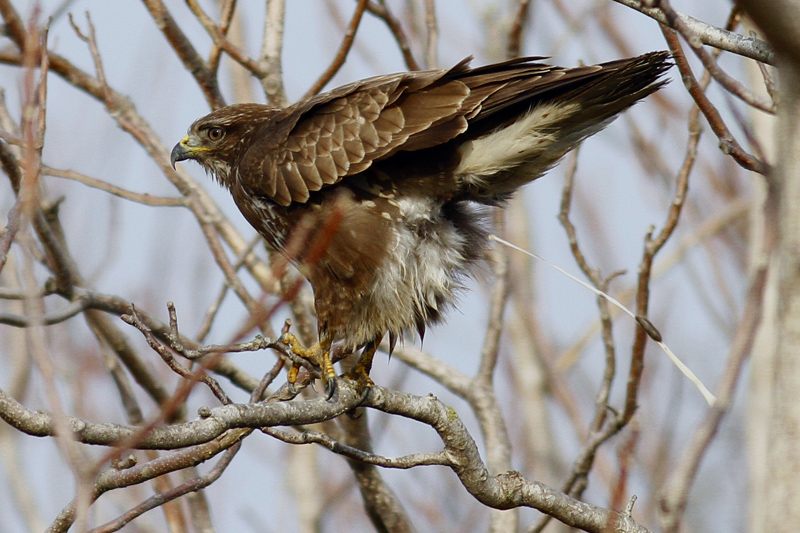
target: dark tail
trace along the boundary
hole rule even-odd
[[[453,74],[470,87],[470,98],[478,99],[478,112],[469,118],[469,128],[461,137],[461,162],[457,170],[466,187],[467,194],[476,200],[492,203],[502,199],[524,184],[539,177],[584,139],[606,127],[618,114],[659,89],[668,81],[661,78],[671,65],[668,52],[654,52],[636,57],[590,66],[567,69],[532,62],[541,58],[519,59],[475,69],[462,68]]]

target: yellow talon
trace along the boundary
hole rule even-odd
[[[336,376],[333,364],[330,359],[330,355],[329,350],[324,350],[322,353],[321,370],[322,380],[325,387],[326,395],[326,399],[330,399],[335,391],[335,380]]]
[[[291,367],[287,373],[287,380],[290,389],[293,394],[297,392],[295,388],[295,384],[299,373],[300,365],[294,362]]]
[[[374,384],[369,376],[374,356],[379,346],[380,338],[378,340],[368,343],[364,348],[356,364],[350,370],[347,374],[347,377],[356,381],[359,393],[361,394],[361,400],[359,405],[367,399]]]
[[[320,373],[325,389],[326,395],[326,399],[330,399],[333,395],[336,389],[335,380],[336,374],[332,363],[330,359],[330,342],[327,342],[327,348],[323,349],[323,343],[319,342],[308,348],[304,347],[300,340],[290,332],[284,332],[281,339],[292,351],[296,355],[307,360],[320,369]],[[300,365],[294,364],[290,370],[287,378],[291,386],[296,380]]]

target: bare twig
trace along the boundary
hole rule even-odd
[[[202,322],[195,337],[198,342],[202,342],[209,333],[224,298],[230,288],[230,284],[225,282],[218,293],[217,297],[207,310]],[[247,258],[251,256],[253,250],[262,240],[261,235],[256,235],[251,241],[248,246],[239,257],[237,261],[234,265],[234,270],[237,272],[246,264]]]
[[[363,462],[356,457],[348,458],[348,463],[360,492],[368,516],[377,530],[404,533],[413,531],[409,517],[393,490],[386,482],[380,470],[371,462]],[[367,414],[365,410],[359,409],[360,415],[340,419],[340,426],[343,430],[343,442],[351,449],[358,449],[371,456],[372,449],[372,438],[367,421]]]
[[[212,392],[222,404],[226,405],[232,403],[230,397],[226,394],[217,381],[210,377],[202,366],[193,371],[185,367],[176,360],[168,347],[160,342],[153,334],[151,330],[142,322],[135,308],[131,305],[131,311],[130,315],[123,315],[121,318],[135,327],[143,334],[149,345],[175,373],[187,380],[188,387],[192,387],[191,383],[201,381],[207,385]],[[174,306],[170,311],[174,314]]]
[[[152,17],[156,25],[162,32],[186,68],[194,77],[205,96],[211,108],[223,107],[225,103],[217,83],[215,69],[211,69],[197,52],[191,42],[180,29],[168,10],[161,0],[142,0]]]
[[[528,20],[529,12],[530,0],[520,0],[509,33],[507,48],[507,57],[512,58],[519,57],[521,54],[523,30]]]
[[[23,22],[9,0],[0,0],[0,11],[6,27],[5,32],[13,40],[15,44],[20,50],[24,49],[27,39],[27,32]]]
[[[308,98],[320,92],[339,70],[346,59],[353,42],[367,4],[368,0],[359,0],[354,13],[346,31],[342,42],[332,62],[325,71],[307,91],[303,98]]]
[[[93,502],[103,494],[111,490],[142,483],[161,475],[197,465],[230,448],[251,432],[251,430],[240,430],[227,433],[223,438],[213,440],[195,447],[149,461],[141,465],[135,465],[128,468],[118,470],[111,468],[99,475],[94,485],[91,497]],[[73,502],[63,509],[50,526],[48,532],[67,531],[75,520],[75,502]],[[187,493],[193,485],[190,481],[186,486],[177,487],[166,496],[170,499]],[[149,503],[145,502],[142,507],[138,507],[131,512],[145,511],[151,508]],[[212,481],[218,477],[214,469],[206,477]],[[223,469],[228,465],[223,460],[218,466]],[[202,478],[199,483],[198,489],[202,487]],[[123,515],[122,520],[127,516]]]
[[[108,533],[119,530],[134,519],[146,512],[160,506],[177,498],[191,493],[195,493],[208,486],[218,479],[229,465],[241,447],[241,441],[238,440],[223,452],[221,458],[208,473],[189,480],[169,490],[154,495],[135,507],[127,511],[116,519],[96,528],[91,529],[89,533]]]
[[[68,170],[55,169],[45,165],[42,169],[43,174],[75,181],[96,189],[105,191],[117,197],[146,205],[155,206],[186,206],[186,201],[184,198],[160,197],[145,193],[136,193],[114,185],[108,182],[88,176],[79,172]]]
[[[431,396],[421,397],[391,391],[375,386],[370,397],[361,404],[415,420],[430,426],[438,433],[444,445],[446,455],[452,462],[449,466],[458,476],[465,488],[478,500],[491,507],[502,509],[517,506],[529,506],[554,515],[569,525],[598,533],[613,523],[619,532],[642,532],[647,531],[627,516],[572,499],[540,483],[525,480],[517,471],[490,475],[481,461],[477,446],[458,416],[452,416],[452,409]],[[308,424],[338,416],[363,401],[354,385],[342,381],[336,401],[314,400],[223,406],[202,411],[202,419],[170,427],[153,427],[136,438],[138,448],[176,448],[195,446],[183,452],[122,471],[105,471],[95,483],[94,497],[112,488],[141,482],[163,473],[194,464],[237,443],[250,428],[292,424]],[[29,412],[0,390],[0,412],[9,423],[30,434],[45,435],[52,431],[52,422],[48,414]],[[97,424],[70,418],[69,422],[78,440],[100,444],[109,444],[131,437],[140,430],[116,425]],[[73,513],[67,508],[58,519],[58,523],[68,522]]]
[[[745,151],[734,138],[722,119],[719,113],[700,88],[682,51],[680,43],[674,31],[664,27],[663,32],[677,66],[681,73],[684,84],[697,105],[703,113],[720,142],[720,149],[724,152],[730,154],[736,162],[744,168],[766,175],[769,170],[769,166]]]
[[[230,26],[232,22],[236,6],[236,0],[222,0],[222,4],[220,8],[221,13],[219,27],[220,31],[223,35],[227,36]],[[222,49],[215,43],[212,47],[208,61],[208,67],[211,72],[217,73],[222,53]]]
[[[744,363],[751,352],[762,317],[764,305],[764,294],[769,267],[768,257],[771,250],[773,239],[768,238],[763,240],[763,245],[756,263],[756,268],[750,277],[746,294],[744,310],[732,341],[726,368],[715,393],[717,401],[694,431],[693,437],[682,458],[663,491],[660,498],[661,520],[664,531],[669,532],[677,531],[688,502],[688,496],[699,467],[723,419],[729,412]],[[764,206],[767,210],[771,202],[764,202]]]
[[[395,469],[409,469],[418,466],[429,466],[433,465],[448,466],[452,464],[445,452],[419,453],[394,458],[382,456],[367,452],[359,448],[350,446],[337,441],[326,434],[307,430],[300,433],[291,433],[273,428],[263,428],[262,432],[287,443],[296,445],[311,444],[318,444],[339,455],[357,460],[364,463]]]
[[[15,327],[24,328],[32,327],[36,325],[52,325],[61,323],[77,315],[89,307],[86,301],[79,300],[72,303],[62,310],[45,314],[40,317],[35,317],[2,313],[0,313],[0,324],[3,324]]]
[[[267,4],[267,11],[265,19],[262,45],[260,57],[264,67],[264,75],[261,79],[262,85],[269,102],[277,107],[284,107],[288,104],[283,81],[281,57],[282,57],[285,9],[285,0],[270,0]]]
[[[492,384],[499,354],[500,338],[503,327],[503,319],[509,292],[509,286],[508,257],[505,249],[496,249],[494,255],[493,268],[495,280],[491,298],[489,320],[486,331],[486,335],[482,349],[480,366],[475,380],[490,388]],[[502,232],[503,220],[503,211],[495,210],[495,225],[498,231]]]
[[[678,17],[692,32],[704,44],[744,56],[763,63],[775,64],[775,53],[765,41],[743,35],[716,27],[676,11]],[[667,25],[668,21],[664,13],[659,9],[652,7],[646,7],[645,3],[638,0],[613,0],[619,3],[632,8],[652,18],[662,24]]]
[[[763,111],[774,114],[775,110],[774,104],[759,97],[748,90],[739,82],[724,72],[719,66],[713,57],[704,49],[699,38],[671,6],[668,0],[657,0],[657,6],[665,14],[668,26],[674,29],[684,37],[694,52],[701,61],[708,72],[729,92],[748,104]]]
[[[222,30],[202,9],[196,0],[187,0],[188,4],[199,21],[217,46],[230,55],[233,59],[260,79],[266,78],[268,72],[264,65],[248,56],[245,52],[228,40],[225,34]]]
[[[656,255],[672,235],[677,225],[685,201],[690,175],[697,158],[697,147],[701,132],[698,109],[694,108],[690,114],[689,123],[689,138],[683,163],[677,175],[677,181],[673,198],[664,226],[657,236],[653,239],[651,230],[645,237],[645,250],[639,266],[636,299],[637,303],[636,312],[637,317],[647,317],[649,302],[649,286],[652,273],[653,261]],[[638,389],[644,365],[644,350],[649,333],[641,325],[636,330],[627,384],[625,406],[618,418],[623,423],[629,422],[637,407]]]
[[[380,4],[370,1],[366,7],[369,12],[385,22],[387,26],[392,33],[400,49],[408,69],[412,71],[420,70],[420,66],[414,58],[407,38],[398,19],[392,15],[385,3],[381,2]]]
[[[438,45],[439,31],[436,11],[435,0],[425,0],[425,15],[426,31],[425,60],[426,68],[431,69],[438,68]]]
[[[608,301],[604,298],[598,296],[597,301],[600,317],[601,333],[605,349],[605,364],[602,381],[595,398],[595,413],[589,428],[589,434],[598,434],[604,429],[609,411],[609,399],[613,380],[616,374],[616,350],[612,334],[612,322]],[[570,208],[579,152],[575,150],[570,156],[570,164],[567,170],[565,182],[562,192],[562,200],[559,215],[559,220],[565,229],[572,254],[582,271],[596,288],[603,292],[607,292],[609,281],[617,274],[612,274],[611,278],[603,278],[598,270],[590,266],[578,243],[576,230],[569,217]],[[580,459],[574,462],[574,467],[567,482],[562,485],[562,490],[576,496],[581,494],[586,487],[588,474],[592,467],[597,449],[603,441],[597,440],[596,446],[585,447]],[[604,432],[605,438],[609,438],[623,427],[608,427],[609,432]]]

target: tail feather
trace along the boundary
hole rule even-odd
[[[623,111],[660,88],[667,82],[661,78],[671,65],[668,52],[655,52],[634,58],[614,61],[598,65],[568,69],[514,60],[469,72],[460,80],[470,87],[470,97],[482,98],[478,111],[469,120],[469,127],[462,138],[469,138],[459,148],[461,159],[456,171],[468,195],[478,201],[493,203],[504,198],[526,183],[539,177],[582,141],[605,127]]]

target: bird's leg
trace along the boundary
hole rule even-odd
[[[333,339],[323,335],[319,342],[307,349],[295,335],[288,331],[283,333],[282,340],[285,344],[289,346],[293,353],[298,356],[309,361],[320,369],[321,376],[325,389],[326,399],[329,400],[334,394],[336,387],[335,379],[336,375],[330,357],[330,350]],[[293,387],[297,377],[300,365],[294,364],[290,370],[287,377],[290,387]]]
[[[357,362],[346,374],[347,377],[356,381],[358,389],[362,396],[361,403],[367,398],[373,386],[373,382],[369,376],[374,356],[378,348],[381,339],[379,338],[369,342],[365,345]]]
[[[292,364],[287,373],[287,381],[290,391],[292,395],[296,395],[298,391],[295,389],[295,385],[301,366],[299,363],[292,363]]]

